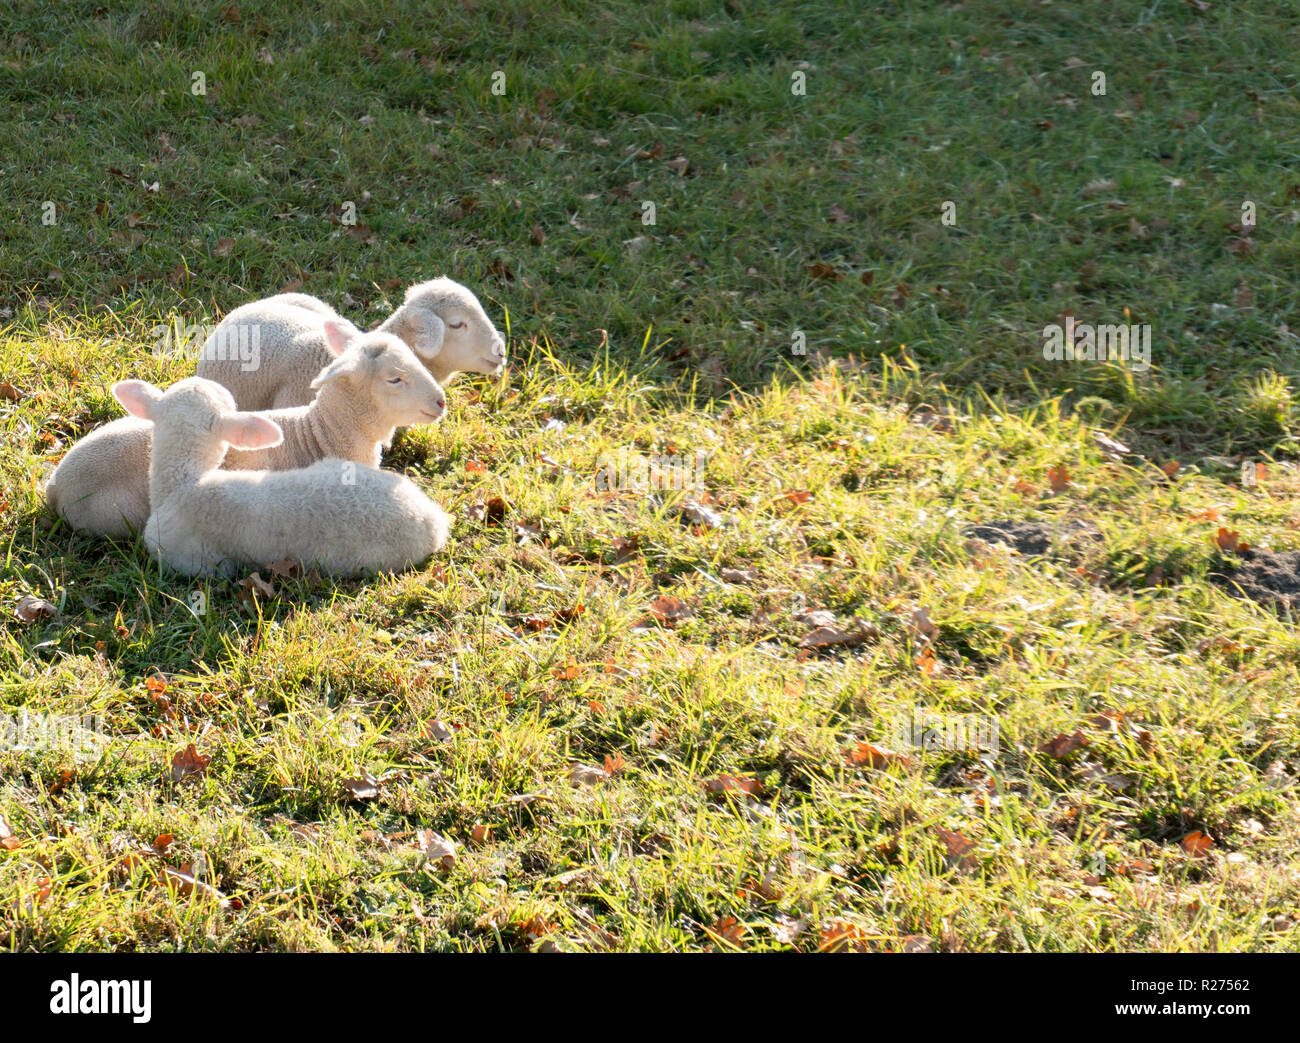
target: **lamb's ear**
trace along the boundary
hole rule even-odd
[[[446,325],[438,315],[426,307],[417,307],[410,305],[403,305],[401,318],[390,327],[390,331],[395,333],[422,359],[431,359],[438,355],[443,347],[446,331]]]
[[[113,395],[126,410],[139,418],[152,420],[155,407],[162,397],[161,390],[145,381],[139,380],[127,380],[116,383],[112,389]]]
[[[339,358],[323,369],[314,379],[309,386],[313,389],[318,389],[326,382],[337,377],[355,371],[358,364],[356,352],[345,357]]]
[[[259,449],[272,447],[280,444],[283,440],[283,432],[279,425],[270,419],[254,414],[240,413],[223,417],[219,420],[217,431],[220,437],[232,447],[238,449]]]
[[[324,329],[326,346],[330,353],[336,357],[340,356],[360,333],[354,325],[346,320],[340,318],[328,319],[324,324]]]

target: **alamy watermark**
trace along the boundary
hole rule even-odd
[[[619,449],[616,455],[602,454],[597,461],[596,488],[601,491],[614,490],[641,492],[662,491],[699,491],[704,489],[704,472],[709,456],[708,452],[700,451],[691,456],[683,454],[639,454],[624,447]]]
[[[977,714],[955,715],[915,709],[897,716],[892,719],[889,741],[897,749],[908,747],[929,751],[962,752],[996,754],[999,749],[999,723],[995,717]]]
[[[1149,324],[1108,324],[1094,325],[1076,322],[1072,316],[1067,316],[1064,324],[1049,324],[1043,328],[1043,359],[1050,361],[1126,361],[1135,372],[1144,372],[1150,367],[1151,351],[1151,328]]]
[[[157,325],[151,330],[154,340],[153,354],[160,358],[182,358],[213,361],[238,361],[242,372],[256,371],[260,366],[261,323],[225,323],[218,325],[195,323],[185,324],[178,321],[168,325]]]
[[[84,717],[31,714],[24,708],[15,717],[0,713],[0,751],[13,752],[56,752],[64,754],[93,756],[98,754],[108,739],[103,719],[95,715]]]

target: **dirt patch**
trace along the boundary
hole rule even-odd
[[[1300,550],[1276,553],[1259,550],[1247,550],[1215,567],[1208,579],[1234,596],[1241,597],[1278,608],[1292,609],[1300,605]]]
[[[1082,521],[1071,521],[1059,524],[1008,520],[987,522],[966,527],[963,531],[968,538],[980,539],[992,544],[1001,543],[1028,557],[1045,557],[1052,553],[1054,546],[1063,551],[1072,543],[1083,541],[1091,543],[1101,539],[1101,534],[1096,527]]]

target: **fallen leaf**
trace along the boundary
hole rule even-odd
[[[977,866],[977,858],[970,853],[975,846],[975,842],[959,831],[949,830],[941,826],[935,825],[933,831],[943,844],[949,864],[964,872],[973,871]]]
[[[1250,545],[1240,540],[1238,532],[1220,526],[1212,542],[1221,550],[1227,552],[1242,552],[1250,549]]]
[[[171,780],[178,783],[192,776],[202,776],[211,760],[210,756],[199,754],[192,742],[185,750],[174,754],[171,763]]]
[[[1186,853],[1195,858],[1208,857],[1209,850],[1214,845],[1214,841],[1211,837],[1199,830],[1194,830],[1180,839],[1180,845]]]
[[[576,788],[583,786],[593,786],[610,778],[610,773],[598,766],[575,763],[569,767],[569,777],[571,785]]]
[[[934,641],[939,635],[939,629],[930,618],[928,607],[917,607],[912,613],[907,623],[907,628],[918,643],[928,643]]]
[[[814,279],[836,281],[842,278],[842,275],[834,265],[823,262],[816,262],[808,266],[808,270]]]
[[[234,239],[228,238],[219,238],[211,251],[215,257],[227,257],[232,253],[235,243]]]
[[[275,597],[275,591],[273,585],[262,579],[259,572],[254,572],[236,584],[241,590],[240,599],[253,599],[259,594],[269,599]]]
[[[1059,493],[1064,492],[1071,482],[1071,476],[1064,464],[1059,467],[1055,468],[1049,468],[1047,475],[1053,493]]]
[[[215,901],[224,908],[229,908],[231,904],[219,890],[206,882],[200,880],[189,872],[164,865],[161,869],[161,881],[169,888],[186,897],[195,897]]]
[[[688,499],[679,505],[677,513],[691,524],[705,528],[718,528],[724,524],[724,520],[719,513],[692,499]]]
[[[871,635],[867,629],[846,630],[835,627],[817,627],[802,638],[799,643],[799,648],[810,649],[821,649],[839,646],[854,646],[862,643]]]
[[[342,780],[341,785],[354,799],[363,800],[375,799],[380,793],[380,782],[367,770],[363,770],[359,777],[352,777]]]
[[[752,569],[742,569],[724,568],[720,570],[721,579],[725,582],[736,584],[752,584],[758,581],[757,573]]]
[[[660,623],[670,627],[675,626],[679,621],[694,617],[694,611],[689,605],[676,597],[668,596],[659,596],[650,606],[650,611]]]
[[[292,579],[297,577],[301,571],[300,562],[290,558],[285,558],[267,565],[268,570],[274,577],[282,579]]]
[[[906,755],[878,746],[866,741],[859,741],[855,747],[846,753],[845,758],[848,765],[852,767],[865,766],[874,769],[884,769],[893,764],[908,766],[911,759]]]
[[[29,624],[41,619],[54,617],[58,611],[57,607],[48,601],[28,595],[23,597],[15,606],[14,615],[21,621]]]
[[[735,792],[757,797],[762,794],[762,785],[758,780],[724,773],[715,779],[709,780],[703,784],[706,791],[711,794],[720,794]]]
[[[714,925],[704,927],[706,933],[717,942],[721,942],[733,946],[737,946],[746,932],[746,928],[734,917],[728,916],[719,919]]]
[[[603,762],[603,767],[608,776],[612,776],[622,770],[626,765],[626,759],[619,753],[606,755]]]
[[[835,920],[822,929],[819,944],[819,953],[844,953],[848,952],[865,953],[870,951],[870,936],[861,928],[856,925]]]
[[[1043,753],[1054,759],[1063,759],[1080,749],[1088,745],[1091,741],[1082,733],[1078,731],[1068,735],[1062,733],[1043,743],[1038,747],[1039,752]]]

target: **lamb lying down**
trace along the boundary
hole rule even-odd
[[[282,441],[281,427],[263,415],[237,412],[231,392],[209,380],[188,377],[163,392],[149,383],[132,379],[114,385],[113,394],[130,413],[154,425],[148,496],[154,508],[144,529],[144,543],[160,562],[188,575],[236,575],[238,571],[289,558],[340,576],[402,570],[422,563],[446,544],[450,521],[442,509],[402,475],[330,456],[304,468],[282,471],[236,471],[219,469],[228,446],[244,450],[270,449]]]
[[[264,414],[282,429],[285,439],[275,447],[229,452],[221,466],[229,470],[282,470],[306,466],[328,455],[378,467],[382,449],[390,444],[396,427],[436,421],[445,411],[445,393],[414,353],[393,334],[362,334],[343,319],[325,321],[322,333],[332,362],[311,382],[317,396],[309,405],[271,411]],[[75,530],[123,539],[143,528],[150,512],[149,471],[153,424],[127,416],[103,426],[76,443],[59,464],[46,486],[47,501]]]
[[[288,293],[245,304],[230,312],[204,343],[196,375],[217,381],[231,390],[241,410],[261,410],[304,404],[311,400],[311,379],[329,359],[324,327],[330,320],[342,321],[328,304],[306,294]],[[506,364],[506,344],[474,294],[464,286],[444,277],[410,286],[403,304],[384,321],[377,331],[397,335],[411,348],[438,382],[446,384],[460,371],[499,374]],[[256,345],[256,354],[247,360],[230,345]]]

